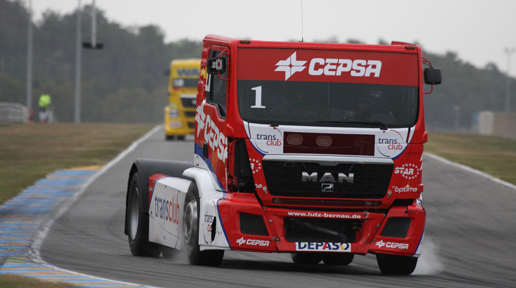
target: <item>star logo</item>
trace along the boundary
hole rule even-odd
[[[298,52],[294,52],[292,55],[285,60],[281,60],[275,65],[278,66],[274,71],[280,71],[285,72],[285,81],[287,81],[294,73],[303,71],[306,67],[303,65],[308,61],[298,61],[296,58],[296,53]]]
[[[377,248],[381,248],[386,245],[383,241],[383,240],[380,241],[375,244],[379,247]]]
[[[247,241],[243,238],[245,237],[243,237],[241,238],[236,241],[239,246],[245,243]]]

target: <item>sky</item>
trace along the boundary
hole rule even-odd
[[[509,68],[511,76],[516,77],[516,51],[508,56],[507,48],[516,50],[516,0],[428,0],[424,1],[408,0],[257,0],[182,0],[95,0],[96,9],[103,11],[109,21],[118,23],[125,27],[142,26],[152,24],[160,27],[164,33],[166,42],[187,38],[193,40],[201,40],[206,34],[217,34],[240,39],[287,41],[291,40],[320,41],[335,37],[340,43],[353,39],[369,44],[377,44],[380,39],[390,43],[391,41],[416,42],[429,52],[442,55],[452,51],[462,60],[480,68],[493,61],[504,74]],[[31,0],[35,21],[41,20],[44,11],[51,10],[60,14],[68,14],[77,9],[79,2],[83,5],[92,5],[94,0]],[[102,36],[102,31],[97,31],[98,35]]]

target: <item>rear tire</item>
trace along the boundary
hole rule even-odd
[[[404,275],[410,275],[415,270],[417,263],[418,258],[414,257],[406,256],[395,255],[377,254],[376,256],[378,265],[380,269],[383,274]]]
[[[127,205],[128,240],[131,252],[135,256],[158,257],[161,252],[158,244],[152,243],[148,241],[149,223],[149,216],[148,212],[143,212],[142,205],[143,202],[141,185],[143,184],[139,178],[139,174],[137,171],[131,178],[129,191],[128,206]]]
[[[291,256],[292,259],[295,264],[308,265],[315,265],[319,263],[320,263],[324,256],[320,253],[314,252],[299,252],[297,253],[292,253]]]
[[[352,262],[354,258],[354,254],[344,253],[328,253],[330,254],[324,255],[323,260],[324,264],[329,265],[339,265],[343,266],[348,265]]]
[[[192,182],[186,195],[185,200],[183,224],[183,231],[185,247],[188,256],[189,264],[196,265],[219,266],[223,260],[224,250],[210,250],[200,251],[198,242],[199,236],[199,223],[200,215],[198,189],[194,181]]]

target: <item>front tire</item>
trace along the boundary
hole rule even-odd
[[[378,265],[380,269],[383,274],[404,275],[410,275],[415,270],[417,263],[418,258],[414,257],[406,256],[395,255],[377,254],[376,256]]]
[[[198,242],[199,236],[199,221],[200,217],[199,200],[198,190],[195,182],[192,182],[186,195],[184,208],[183,229],[185,247],[190,265],[196,265],[219,266],[223,260],[224,250],[210,250],[200,251]]]
[[[136,172],[131,179],[129,191],[128,206],[127,205],[128,240],[131,252],[135,256],[158,257],[161,252],[158,245],[148,241],[149,223],[149,215],[147,212],[143,212],[142,205],[142,196],[141,181],[138,172]]]

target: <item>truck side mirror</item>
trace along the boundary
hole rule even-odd
[[[170,76],[171,71],[169,70],[171,69],[164,69],[163,71],[163,75],[168,76]]]
[[[217,74],[220,72],[222,75],[226,70],[226,58],[224,57],[219,57],[221,58],[216,57],[212,57],[207,60],[207,72],[210,74]]]
[[[441,84],[442,80],[441,74],[441,70],[438,68],[430,67],[424,69],[424,78],[425,84],[433,85],[437,85]]]

